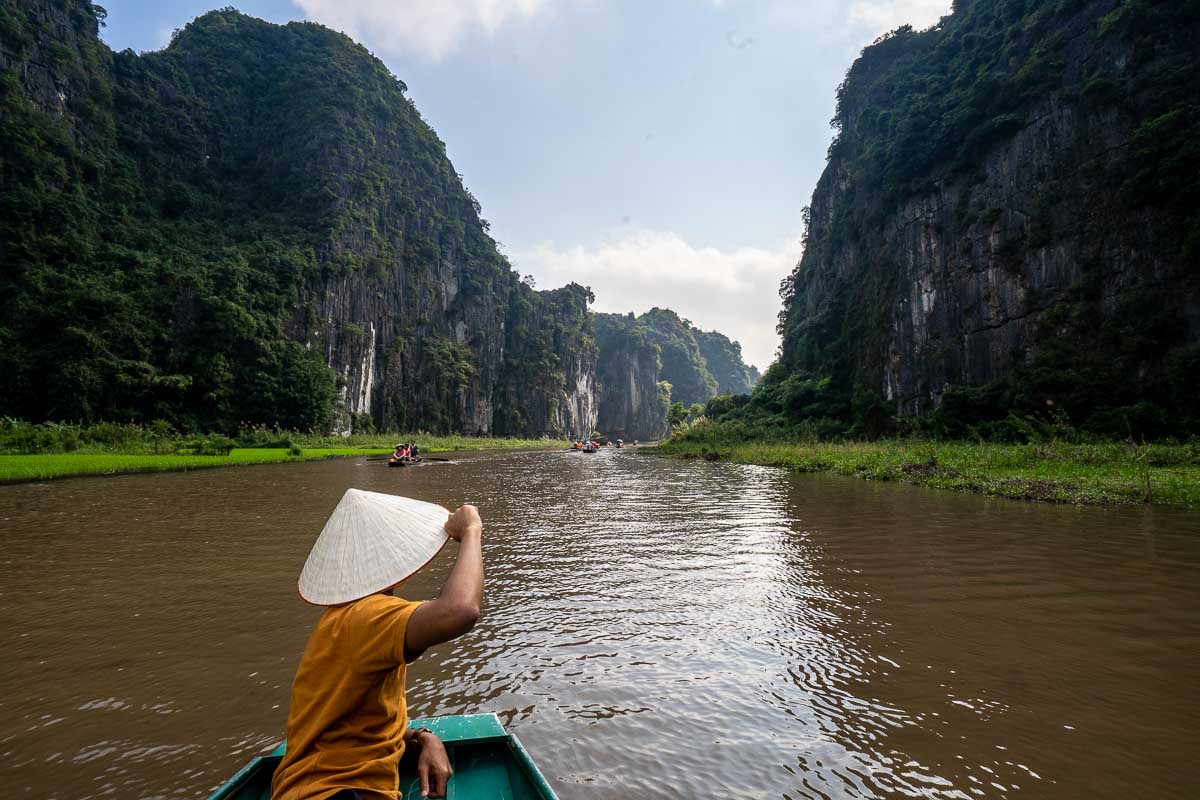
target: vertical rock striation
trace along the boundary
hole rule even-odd
[[[660,348],[648,340],[646,333],[633,315],[596,314],[594,323],[599,354],[597,369],[598,395],[598,423],[600,431],[612,437],[633,440],[653,440],[661,437],[667,432],[667,414],[669,403],[669,389],[661,380]]]
[[[540,293],[523,284],[496,247],[477,204],[446,157],[444,146],[404,94],[407,88],[359,44],[311,22],[275,25],[225,9],[197,17],[159,53],[112,53],[97,38],[98,7],[74,0],[17,0],[0,8],[0,147],[4,201],[0,248],[5,259],[0,412],[32,418],[168,418],[189,427],[234,429],[243,422],[322,427],[333,413],[337,430],[377,427],[520,435],[565,434],[595,425],[594,352],[583,287]]]
[[[959,387],[989,387],[971,402],[1029,409],[1065,408],[1076,421],[1123,435],[1138,403],[1186,412],[1185,396],[1200,391],[1200,221],[1197,210],[1200,157],[1200,84],[1194,80],[1195,41],[1200,40],[1200,15],[1177,4],[1104,1],[998,6],[978,1],[957,3],[954,14],[926,33],[903,28],[864,51],[839,91],[838,135],[812,199],[805,256],[783,287],[783,369],[828,375],[848,394],[867,392],[882,398],[903,416],[927,413]]]
[[[667,432],[668,412],[673,401],[685,405],[703,404],[718,394],[745,394],[752,388],[751,369],[742,362],[740,345],[717,332],[702,332],[671,310],[654,308],[642,315],[595,314],[595,326],[599,357],[597,368],[599,428],[607,435],[629,439],[658,439]]]

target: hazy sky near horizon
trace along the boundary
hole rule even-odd
[[[801,215],[824,165],[836,87],[864,44],[904,23],[926,28],[949,11],[951,0],[382,0],[242,0],[239,10],[277,23],[306,18],[345,32],[381,58],[409,87],[409,95],[438,134],[515,268],[536,278],[538,288],[554,288],[573,280],[593,287],[598,311],[641,312],[657,305],[674,309],[700,327],[719,330],[742,344],[746,360],[765,370],[777,349],[778,284],[800,257]],[[219,4],[213,0],[104,0],[109,15],[102,36],[113,49],[156,50],[168,44],[171,31]]]

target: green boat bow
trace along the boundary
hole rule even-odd
[[[479,714],[415,719],[409,722],[410,727],[427,727],[441,739],[447,749],[453,773],[447,788],[446,800],[556,800],[555,794],[516,736],[507,732],[495,714]],[[284,741],[269,755],[255,758],[212,794],[208,800],[269,800],[271,778],[287,748]],[[402,769],[400,777],[400,796],[406,800],[418,800],[420,795],[419,781],[414,771]]]

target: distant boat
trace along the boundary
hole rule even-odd
[[[447,787],[447,797],[459,800],[490,800],[494,798],[510,798],[514,800],[558,800],[555,794],[516,736],[508,733],[494,713],[427,718],[412,720],[409,727],[427,727],[441,739],[447,750],[453,772]],[[271,779],[285,752],[285,741],[268,755],[255,758],[212,794],[208,800],[269,800]],[[420,796],[419,780],[414,770],[401,770],[400,784],[402,800],[418,800]]]
[[[387,463],[389,467],[405,467],[414,464],[422,463],[423,458],[419,456],[415,457],[411,457],[405,460],[393,458],[389,458]]]

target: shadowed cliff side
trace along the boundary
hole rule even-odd
[[[804,258],[783,286],[782,361],[763,382],[828,378],[839,416],[860,420],[881,409],[900,416],[939,412],[949,434],[1003,425],[1008,412],[1064,415],[1076,427],[1117,436],[1197,432],[1200,424],[1194,400],[1200,393],[1200,84],[1195,79],[1196,42],[1200,40],[1200,2],[1079,0],[1051,3],[957,1],[953,13],[930,31],[898,30],[865,50],[841,86],[829,163],[812,197]]]
[[[597,372],[598,394],[598,428],[613,438],[652,440],[663,436],[667,430],[667,414],[670,403],[670,385],[661,380],[660,348],[649,340],[645,329],[631,313],[627,315],[598,313],[593,316],[599,353]]]
[[[315,23],[275,25],[228,10],[209,12],[184,28],[164,51],[111,53],[96,37],[104,12],[87,2],[20,0],[0,8],[0,250],[5,266],[0,296],[0,413],[34,419],[166,419],[185,427],[234,429],[241,423],[277,423],[290,428],[389,428],[525,435],[564,434],[594,427],[593,350],[583,287],[540,293],[521,283],[489,235],[478,206],[445,156],[444,146],[404,94],[406,87],[360,45]]]
[[[742,361],[740,344],[715,331],[703,332],[673,311],[656,307],[641,315],[594,314],[596,343],[599,351],[597,367],[599,430],[610,436],[631,439],[656,439],[666,434],[672,403],[680,403],[684,408],[705,402],[718,395],[740,395],[750,391],[757,377],[754,370]]]

